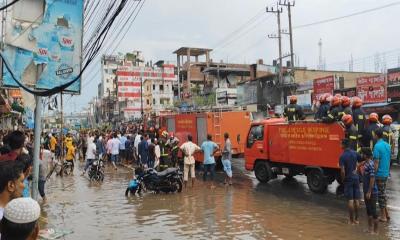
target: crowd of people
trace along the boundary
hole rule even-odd
[[[368,219],[368,231],[373,234],[378,234],[378,222],[388,222],[390,218],[387,207],[386,185],[390,174],[390,168],[392,164],[392,160],[397,158],[395,150],[398,140],[395,136],[396,128],[392,125],[393,121],[391,115],[383,115],[380,122],[378,113],[372,113],[367,116],[362,108],[362,101],[358,96],[351,99],[345,96],[325,94],[320,96],[318,104],[315,107],[316,113],[314,119],[326,123],[340,122],[344,126],[345,134],[345,138],[342,143],[343,153],[340,158],[339,163],[341,170],[341,179],[343,183],[345,197],[348,199],[349,219],[349,224],[358,224],[358,210],[361,198],[361,189],[363,189],[363,197],[365,202]],[[301,108],[297,103],[297,99],[295,95],[290,98],[290,103],[285,109],[285,115],[289,121],[295,121],[304,120],[305,116]],[[377,202],[380,210],[380,217],[378,217],[376,206]]]
[[[38,221],[40,214],[40,207],[38,203],[30,197],[30,188],[28,180],[31,174],[33,164],[31,152],[33,145],[31,136],[25,134],[21,131],[14,131],[3,135],[1,143],[0,168],[0,235],[2,240],[29,240],[38,239],[39,230]],[[46,168],[43,158],[40,161],[38,191],[45,202],[46,198],[44,191],[44,187]]]

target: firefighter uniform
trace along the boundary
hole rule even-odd
[[[341,119],[344,115],[349,114],[349,115],[353,115],[353,114],[352,110],[350,106],[345,107],[344,108],[342,107],[341,111],[339,113],[339,119]]]
[[[332,123],[338,121],[340,121],[342,116],[340,115],[341,111],[341,107],[339,106],[334,106],[336,107],[332,107],[329,111],[326,118],[322,119],[324,120],[324,122]]]
[[[286,106],[284,110],[284,116],[288,118],[288,121],[292,121],[303,120],[305,119],[304,113],[302,107],[296,104],[290,104]]]
[[[366,119],[364,111],[359,107],[360,108],[353,108],[353,121],[358,133],[358,138],[362,139],[361,138],[365,128],[365,123]]]
[[[329,103],[323,103],[319,108],[316,114],[315,115],[315,120],[319,120],[326,119],[328,116],[328,114],[330,107]]]
[[[383,138],[391,147],[393,143],[393,132],[390,126],[391,125],[385,125],[382,127],[383,133]]]
[[[358,132],[356,128],[353,124],[350,125],[345,127],[345,138],[348,139],[350,144],[349,147],[355,151],[358,151]]]
[[[376,140],[374,139],[375,133],[375,131],[381,127],[377,124],[379,123],[371,122],[373,123],[369,123],[369,125],[365,130],[361,141],[363,146],[366,147],[370,147],[372,151],[374,146],[376,142]]]

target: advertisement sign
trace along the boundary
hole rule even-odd
[[[400,85],[398,86],[392,86],[387,88],[387,101],[390,102],[400,102]]]
[[[5,48],[4,54],[11,66],[12,71],[18,79],[25,83],[38,73],[35,65],[43,64],[44,68],[37,81],[35,87],[39,89],[51,89],[72,81],[78,76],[81,70],[82,50],[83,6],[83,0],[45,0],[44,10],[38,19],[37,15],[32,21],[28,10],[26,16],[18,16],[23,9],[29,9],[34,1],[22,1],[14,5],[6,19]],[[3,85],[10,87],[16,87],[18,86],[8,71],[4,67],[3,80]],[[69,92],[80,93],[80,79],[65,90]],[[40,1],[36,1],[34,6],[36,10],[43,8]],[[25,29],[20,28],[25,25]]]
[[[400,85],[400,72],[395,72],[391,73],[388,73],[387,77],[388,83],[387,81],[388,86]]]
[[[325,77],[314,79],[313,85],[314,95],[313,93],[314,99],[319,99],[319,97],[323,94],[330,93],[328,94],[333,94],[334,87],[335,85],[334,76],[327,76]]]
[[[386,102],[387,97],[386,90],[386,80],[384,75],[375,75],[377,76],[365,77],[361,77],[357,79],[357,95],[362,99],[364,103],[373,103]]]
[[[353,97],[357,96],[356,92],[356,88],[347,88],[343,89],[340,89],[334,90],[334,94],[340,94],[342,96],[346,96],[350,98]]]

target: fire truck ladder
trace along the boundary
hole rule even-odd
[[[214,134],[214,139],[213,139],[216,144],[220,147],[221,147],[222,141],[221,128],[222,112],[220,111],[215,111],[217,112],[213,112]]]

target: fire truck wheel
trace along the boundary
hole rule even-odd
[[[272,177],[272,171],[270,166],[268,162],[263,161],[259,161],[257,162],[256,162],[254,170],[256,178],[262,183],[267,183]]]
[[[307,175],[307,183],[311,191],[312,191],[316,193],[323,193],[325,192],[327,188],[327,184],[326,179],[321,169],[313,169],[309,171]]]

